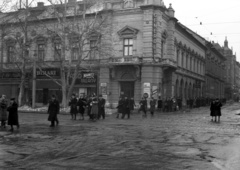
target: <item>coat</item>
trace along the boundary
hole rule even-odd
[[[215,113],[215,102],[213,102],[215,101],[211,102],[210,109],[210,116],[216,116]]]
[[[134,110],[135,103],[136,102],[132,99],[129,100],[129,105],[130,111]]]
[[[78,104],[77,104],[79,108],[78,112],[79,110],[79,113],[84,114],[85,112],[85,106],[87,105],[87,101],[83,98],[81,98],[78,100]]]
[[[9,111],[8,120],[8,125],[19,125],[18,116],[18,104],[15,102],[7,108],[8,113]]]
[[[139,112],[140,111],[146,112],[147,110],[147,101],[148,100],[144,99],[139,102],[140,106]]]
[[[73,114],[77,114],[78,112],[77,106],[78,102],[79,101],[75,98],[72,98],[69,103],[70,109],[70,113]]]
[[[7,119],[7,101],[5,99],[1,99],[0,104],[0,121],[6,121]]]
[[[98,101],[95,97],[95,99],[93,99],[90,105],[91,105],[91,114],[94,115],[98,115]]]
[[[221,109],[222,105],[221,102],[216,102],[215,105],[215,116],[221,116]]]
[[[118,102],[118,107],[117,105],[118,113],[123,113],[123,108],[124,100],[122,99],[121,98]]]
[[[99,113],[97,114],[101,115],[104,115],[105,113],[105,105],[106,101],[103,97],[101,100],[100,98],[98,103],[99,109]]]
[[[48,110],[49,118],[48,116],[48,121],[55,121],[57,117],[58,112],[59,114],[60,107],[59,102],[55,99],[56,100],[51,100],[49,103]]]
[[[150,102],[150,112],[154,112],[156,107],[156,100],[154,99],[153,98]]]

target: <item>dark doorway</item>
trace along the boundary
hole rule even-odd
[[[43,90],[43,103],[44,105],[48,104],[48,103],[49,97],[48,99],[49,90],[45,88]]]
[[[129,98],[134,97],[134,82],[130,81],[126,81],[128,82],[120,82],[120,89],[121,95],[127,96]]]

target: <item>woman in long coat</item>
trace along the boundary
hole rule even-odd
[[[85,107],[86,107],[87,103],[87,101],[81,96],[78,101],[78,104],[77,104],[79,108],[78,107],[78,111],[82,117],[82,120],[84,120]]]
[[[96,120],[98,117],[98,99],[95,97],[94,97],[91,104],[92,106],[91,110],[92,120]]]
[[[117,117],[115,118],[119,118],[119,114],[123,114],[123,110],[124,100],[122,97],[120,97],[118,103],[117,110],[118,108],[117,113]]]
[[[51,123],[50,127],[54,127],[55,125],[55,120],[57,123],[58,124],[57,114],[59,113],[60,107],[58,100],[57,101],[55,95],[52,95],[52,98],[50,102],[49,101],[48,112],[49,116],[48,117],[48,121],[52,122]]]
[[[213,100],[210,105],[210,116],[212,116],[211,122],[212,121],[213,121],[214,116],[216,121],[215,108],[215,100]]]
[[[151,116],[153,116],[155,111],[156,105],[156,100],[152,97],[150,101],[150,110]]]
[[[2,127],[6,128],[7,114],[7,100],[5,99],[5,95],[2,95],[0,99],[0,115],[1,127]]]
[[[218,122],[220,122],[221,110],[222,104],[219,100],[218,97],[215,101],[215,117],[216,115],[215,120],[216,123],[216,117],[218,117]]]
[[[15,98],[11,98],[9,107],[7,109],[8,113],[9,111],[8,120],[8,125],[12,126],[11,127],[10,131],[13,131],[14,130],[13,125],[14,125],[18,126],[16,127],[19,128],[18,113],[18,105],[15,101]]]
[[[75,94],[72,94],[72,97],[70,101],[69,102],[70,109],[70,113],[72,117],[72,120],[76,120],[76,116],[78,112],[77,106],[78,102],[78,101]]]

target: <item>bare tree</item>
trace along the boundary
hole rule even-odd
[[[23,104],[23,100],[25,92],[25,87],[27,71],[27,63],[30,59],[29,54],[30,45],[29,32],[29,8],[28,4],[25,4],[24,10],[19,10],[19,7],[18,2],[11,7],[15,10],[8,16],[3,16],[1,19],[1,28],[2,36],[4,40],[4,43],[8,43],[9,41],[13,44],[12,49],[13,55],[8,59],[10,63],[18,68],[21,74],[19,89],[18,102],[20,106]]]
[[[100,56],[107,56],[111,53],[110,32],[110,28],[108,24],[108,18],[104,10],[104,6],[102,1],[86,0],[80,3],[74,2],[71,4],[67,3],[66,0],[64,2],[60,0],[57,3],[52,0],[48,0],[51,4],[52,11],[56,20],[53,24],[47,27],[47,29],[51,37],[57,38],[58,46],[54,45],[54,50],[59,52],[56,59],[60,62],[61,76],[62,103],[65,108],[67,106],[67,102],[71,95],[75,84],[75,82],[78,77],[79,73],[83,68],[82,64],[83,62],[91,64],[99,64]],[[71,53],[74,46],[77,50],[75,54]],[[91,69],[90,67],[86,68],[87,70]]]

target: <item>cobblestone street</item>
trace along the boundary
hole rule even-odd
[[[240,128],[239,124],[240,103],[223,106],[222,112],[221,123],[215,123],[210,121],[209,108],[204,108],[194,109],[190,112],[158,113],[153,117],[142,118],[140,114],[134,113],[130,119],[117,119],[115,114],[107,116],[105,120],[100,120],[96,122],[77,120],[76,121],[70,120],[70,115],[59,115],[60,125],[50,129],[46,114],[19,113],[21,128],[11,133],[1,128],[0,135],[0,169],[35,169],[49,170],[54,169],[59,170],[63,169],[102,170],[194,170],[235,170],[240,169],[240,151],[239,147],[240,143]]]

